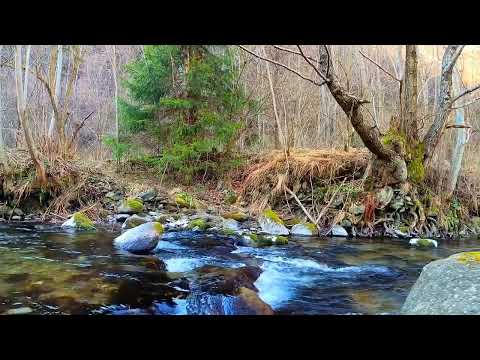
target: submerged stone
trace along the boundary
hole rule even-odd
[[[149,222],[128,230],[118,237],[114,239],[114,245],[120,248],[120,249],[134,253],[141,253],[150,251],[154,249],[159,241],[163,232],[163,225],[157,222]]]
[[[423,248],[434,247],[438,247],[438,244],[436,240],[428,239],[427,239],[414,238],[409,241],[409,244],[419,247]]]

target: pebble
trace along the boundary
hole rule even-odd
[[[9,315],[21,315],[28,314],[34,311],[29,307],[20,307],[22,308],[10,309],[4,314]]]

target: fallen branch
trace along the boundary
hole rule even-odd
[[[317,228],[320,233],[321,229],[320,228],[311,215],[306,209],[298,198],[293,191],[291,191],[288,187],[284,186],[285,190],[291,195],[292,195],[302,210],[308,218]]]

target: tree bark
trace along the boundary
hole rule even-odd
[[[456,62],[464,47],[464,45],[449,45],[446,49],[443,56],[439,92],[437,102],[435,109],[435,117],[433,122],[426,134],[423,140],[425,147],[424,159],[425,163],[430,160],[440,139],[451,110],[452,102],[452,96],[451,92],[452,84],[452,71]]]
[[[393,150],[386,147],[381,141],[381,134],[373,119],[363,117],[363,115],[360,109],[361,104],[365,102],[348,93],[340,84],[336,78],[334,72],[333,64],[331,60],[329,46],[321,46],[319,48],[319,70],[327,77],[327,85],[330,92],[349,119],[354,128],[359,135],[365,145],[376,157],[392,167],[392,174],[395,180],[399,182],[407,181],[407,169],[405,161],[400,155]]]
[[[407,141],[411,144],[417,144],[419,139],[417,120],[417,108],[418,86],[418,82],[417,67],[418,63],[417,52],[417,45],[406,45],[405,69],[404,84],[404,102],[403,100],[404,107],[403,116],[400,129],[402,133],[406,136]]]
[[[464,111],[464,107],[458,107],[455,112],[455,125],[460,127],[455,130],[456,136],[454,148],[452,156],[452,166],[449,179],[448,195],[451,196],[456,188],[460,172],[463,159],[464,149],[467,142],[467,129],[460,126],[465,126]],[[456,93],[460,93],[461,89],[461,82],[458,74],[454,74],[453,78],[453,87]]]
[[[36,169],[38,179],[41,185],[43,185],[47,182],[45,170],[39,159],[38,161],[37,152],[31,134],[29,125],[26,119],[26,100],[23,86],[24,86],[22,78],[22,45],[16,45],[15,58],[15,76],[16,84],[17,106],[17,111],[20,123],[23,129],[28,150],[32,161]],[[29,68],[25,68],[25,72],[28,74]],[[28,60],[25,64],[29,64]]]
[[[56,57],[56,61],[55,82],[54,80],[55,88],[55,94],[54,98],[57,104],[59,104],[61,93],[61,79],[63,60],[63,45],[58,45],[57,53]],[[52,113],[48,131],[48,137],[52,139],[55,127],[55,113],[52,109]]]
[[[5,168],[7,164],[5,150],[6,150],[4,141],[3,116],[3,98],[2,89],[3,81],[3,77],[0,76],[0,162]],[[1,54],[3,49],[3,45],[0,45],[0,60],[1,58]]]

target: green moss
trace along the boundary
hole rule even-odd
[[[418,246],[421,247],[430,247],[434,245],[429,241],[426,239],[419,239],[417,243]]]
[[[234,211],[236,212],[231,212],[223,214],[223,217],[227,219],[233,219],[237,221],[244,221],[248,219],[248,215],[239,211]]]
[[[175,202],[178,206],[188,208],[195,208],[195,202],[193,196],[185,192],[180,192],[182,193],[178,193],[175,197]]]
[[[317,226],[316,228],[315,224],[308,222],[307,222],[302,225],[304,225],[313,233],[315,233],[317,230]]]
[[[455,256],[456,260],[459,262],[466,264],[480,264],[480,251],[475,251],[477,252],[469,252],[461,253]]]
[[[223,229],[222,231],[223,235],[231,236],[236,235],[236,232],[234,230],[230,229]]]
[[[153,222],[152,224],[155,231],[159,234],[163,233],[164,229],[163,225],[161,223],[157,222]]]
[[[406,145],[406,139],[405,135],[393,129],[389,129],[382,139],[383,144],[388,145],[400,144],[404,149]]]
[[[275,239],[275,244],[281,245],[285,245],[288,244],[288,238],[284,236],[277,236]]]
[[[405,225],[402,225],[398,227],[399,231],[401,231],[403,233],[408,233],[410,231],[410,227]]]
[[[85,230],[91,230],[95,229],[95,227],[93,223],[84,213],[80,212],[77,212],[73,214],[73,218],[75,222],[77,228]]]
[[[425,177],[424,156],[425,152],[425,148],[423,142],[413,147],[407,147],[407,154],[408,158],[407,165],[408,177],[414,182],[419,183],[423,181]]]
[[[259,238],[257,234],[253,233],[252,233],[247,236],[249,236],[251,240],[255,241],[255,242],[259,240]]]
[[[142,201],[136,198],[130,198],[125,201],[125,204],[130,208],[136,212],[142,212],[144,207]]]
[[[202,231],[206,230],[209,227],[205,219],[199,218],[191,221],[188,225],[188,229],[192,229],[190,230],[197,228]]]
[[[297,217],[294,217],[294,218],[284,221],[285,225],[287,226],[291,226],[302,223],[302,220]]]
[[[284,225],[284,223],[283,221],[276,212],[270,209],[266,210],[263,214],[266,218],[268,218],[278,224]]]
[[[228,192],[225,198],[225,202],[228,204],[233,204],[237,201],[237,197],[236,193],[232,191],[228,191]]]

